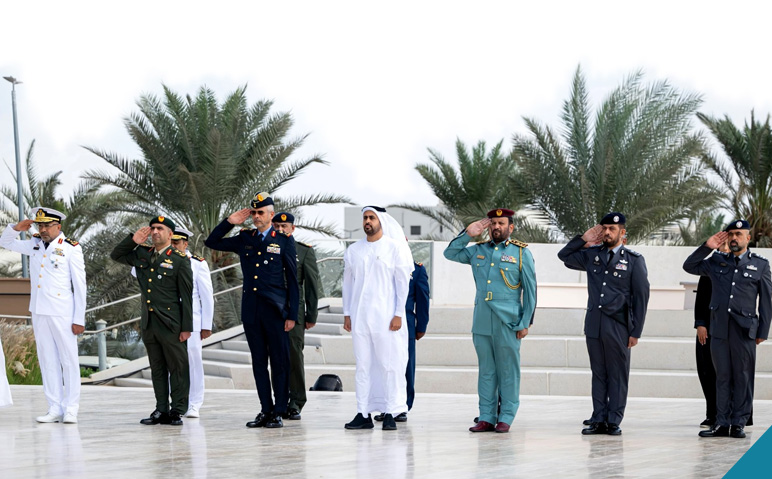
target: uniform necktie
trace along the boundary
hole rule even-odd
[[[158,257],[158,252],[154,250],[151,256],[151,263],[155,263]]]
[[[48,247],[50,243],[48,242],[44,242],[44,249],[48,249],[46,248]]]
[[[740,256],[736,256],[734,257],[736,265],[738,265],[740,260]]]
[[[608,261],[607,259],[607,264],[610,264],[612,262],[614,255],[614,254],[613,250],[610,250],[609,252]]]

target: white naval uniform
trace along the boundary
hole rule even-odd
[[[203,403],[204,395],[204,373],[202,359],[202,349],[201,330],[211,330],[212,326],[214,306],[213,289],[209,267],[206,261],[193,256],[187,249],[186,253],[191,259],[191,264],[193,275],[193,290],[192,294],[193,302],[193,330],[187,344],[189,363],[190,379],[189,408],[200,409]]]
[[[5,358],[2,346],[2,342],[0,339],[0,407],[9,406],[13,404],[12,399],[11,393],[7,377],[6,369]]]
[[[365,416],[375,411],[396,415],[407,411],[406,370],[408,359],[408,332],[405,309],[413,263],[408,249],[400,247],[393,239],[385,235],[373,243],[362,239],[350,246],[344,255],[343,307],[345,316],[350,316],[352,337],[356,362],[355,380],[356,384],[357,412]],[[390,331],[390,322],[394,316],[402,317],[402,327],[396,331]]]
[[[44,392],[49,405],[48,413],[57,416],[68,414],[77,416],[80,396],[80,373],[77,340],[77,336],[72,333],[72,324],[85,325],[86,291],[86,280],[83,253],[80,245],[69,243],[62,232],[45,248],[42,238],[36,237],[26,240],[16,240],[19,232],[14,230],[13,224],[7,226],[0,237],[0,247],[29,256],[31,295],[29,309],[31,314],[39,361],[42,374]]]

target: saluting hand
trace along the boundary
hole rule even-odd
[[[231,214],[228,218],[228,222],[234,225],[238,225],[243,223],[249,218],[251,209],[249,208],[245,208]]]
[[[28,231],[31,227],[31,226],[34,222],[33,220],[29,219],[19,221],[16,225],[12,226],[15,231]]]
[[[603,226],[596,224],[596,225],[587,230],[582,236],[582,239],[587,243],[594,245],[601,243],[603,239]]]
[[[149,237],[151,233],[151,229],[149,225],[141,228],[135,232],[132,238],[136,244],[143,244]]]
[[[725,243],[728,238],[728,233],[724,231],[721,231],[710,237],[706,242],[706,246],[712,249],[718,249]]]
[[[481,235],[486,228],[490,225],[490,218],[485,218],[470,224],[466,229],[467,234],[474,237]]]

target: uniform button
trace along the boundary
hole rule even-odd
[[[151,312],[155,310],[153,308],[149,308],[149,312],[150,310]]]
[[[40,284],[39,286],[38,284],[37,288],[41,288]]]
[[[152,268],[149,270],[152,272],[155,270]]]
[[[731,308],[730,309],[729,307],[728,312],[731,312]]]
[[[47,255],[43,255],[43,258],[47,257],[45,256]]]
[[[254,279],[258,279],[258,276],[256,275],[255,274]]]
[[[490,284],[491,282],[491,280],[487,280],[487,283]]]
[[[170,310],[170,308],[167,308],[167,310]]]
[[[486,298],[485,297],[485,301],[488,301],[490,299]]]
[[[735,284],[735,282],[732,282],[732,286],[736,285]]]
[[[44,264],[41,264],[41,268],[45,267],[44,266]]]
[[[152,291],[149,289],[146,291],[149,293]]]
[[[608,274],[608,271],[603,272],[606,274]]]
[[[604,286],[607,284],[604,282],[603,285]]]
[[[149,304],[151,301],[149,300],[145,301]]]
[[[730,295],[730,299],[733,298],[733,295]]]
[[[152,278],[150,278],[149,277],[148,282],[152,282]]]
[[[739,271],[736,269],[733,271],[736,273]]]
[[[494,263],[491,263],[490,266],[494,266]]]
[[[253,291],[256,291],[257,289],[258,288],[253,288]]]
[[[604,294],[600,294],[600,297],[604,297]]]
[[[254,265],[257,267],[259,267],[259,264]]]
[[[494,250],[498,250],[498,247],[495,247]]]
[[[57,296],[60,296],[60,293],[57,293]]]
[[[41,278],[42,278],[42,274],[38,276],[40,277]]]
[[[599,309],[603,308],[602,307],[602,305],[599,305]]]
[[[261,255],[261,252],[258,252],[258,255]]]

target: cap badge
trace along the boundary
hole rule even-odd
[[[743,227],[742,226],[742,222],[741,221],[737,221],[736,223],[736,227],[739,228]]]
[[[498,216],[502,216],[503,212],[501,209],[499,209],[496,211],[496,215]]]
[[[617,215],[615,215],[613,219],[614,222],[617,223],[619,222],[619,216]]]
[[[286,214],[282,214],[281,217],[282,221],[286,221],[287,220],[287,216]]]
[[[257,193],[256,198],[258,202],[262,202],[264,199],[262,195]]]
[[[158,219],[159,222],[163,222],[165,219],[165,217],[163,216],[159,216]]]
[[[45,217],[45,213],[43,209],[39,209],[36,214],[36,220],[41,219]]]

